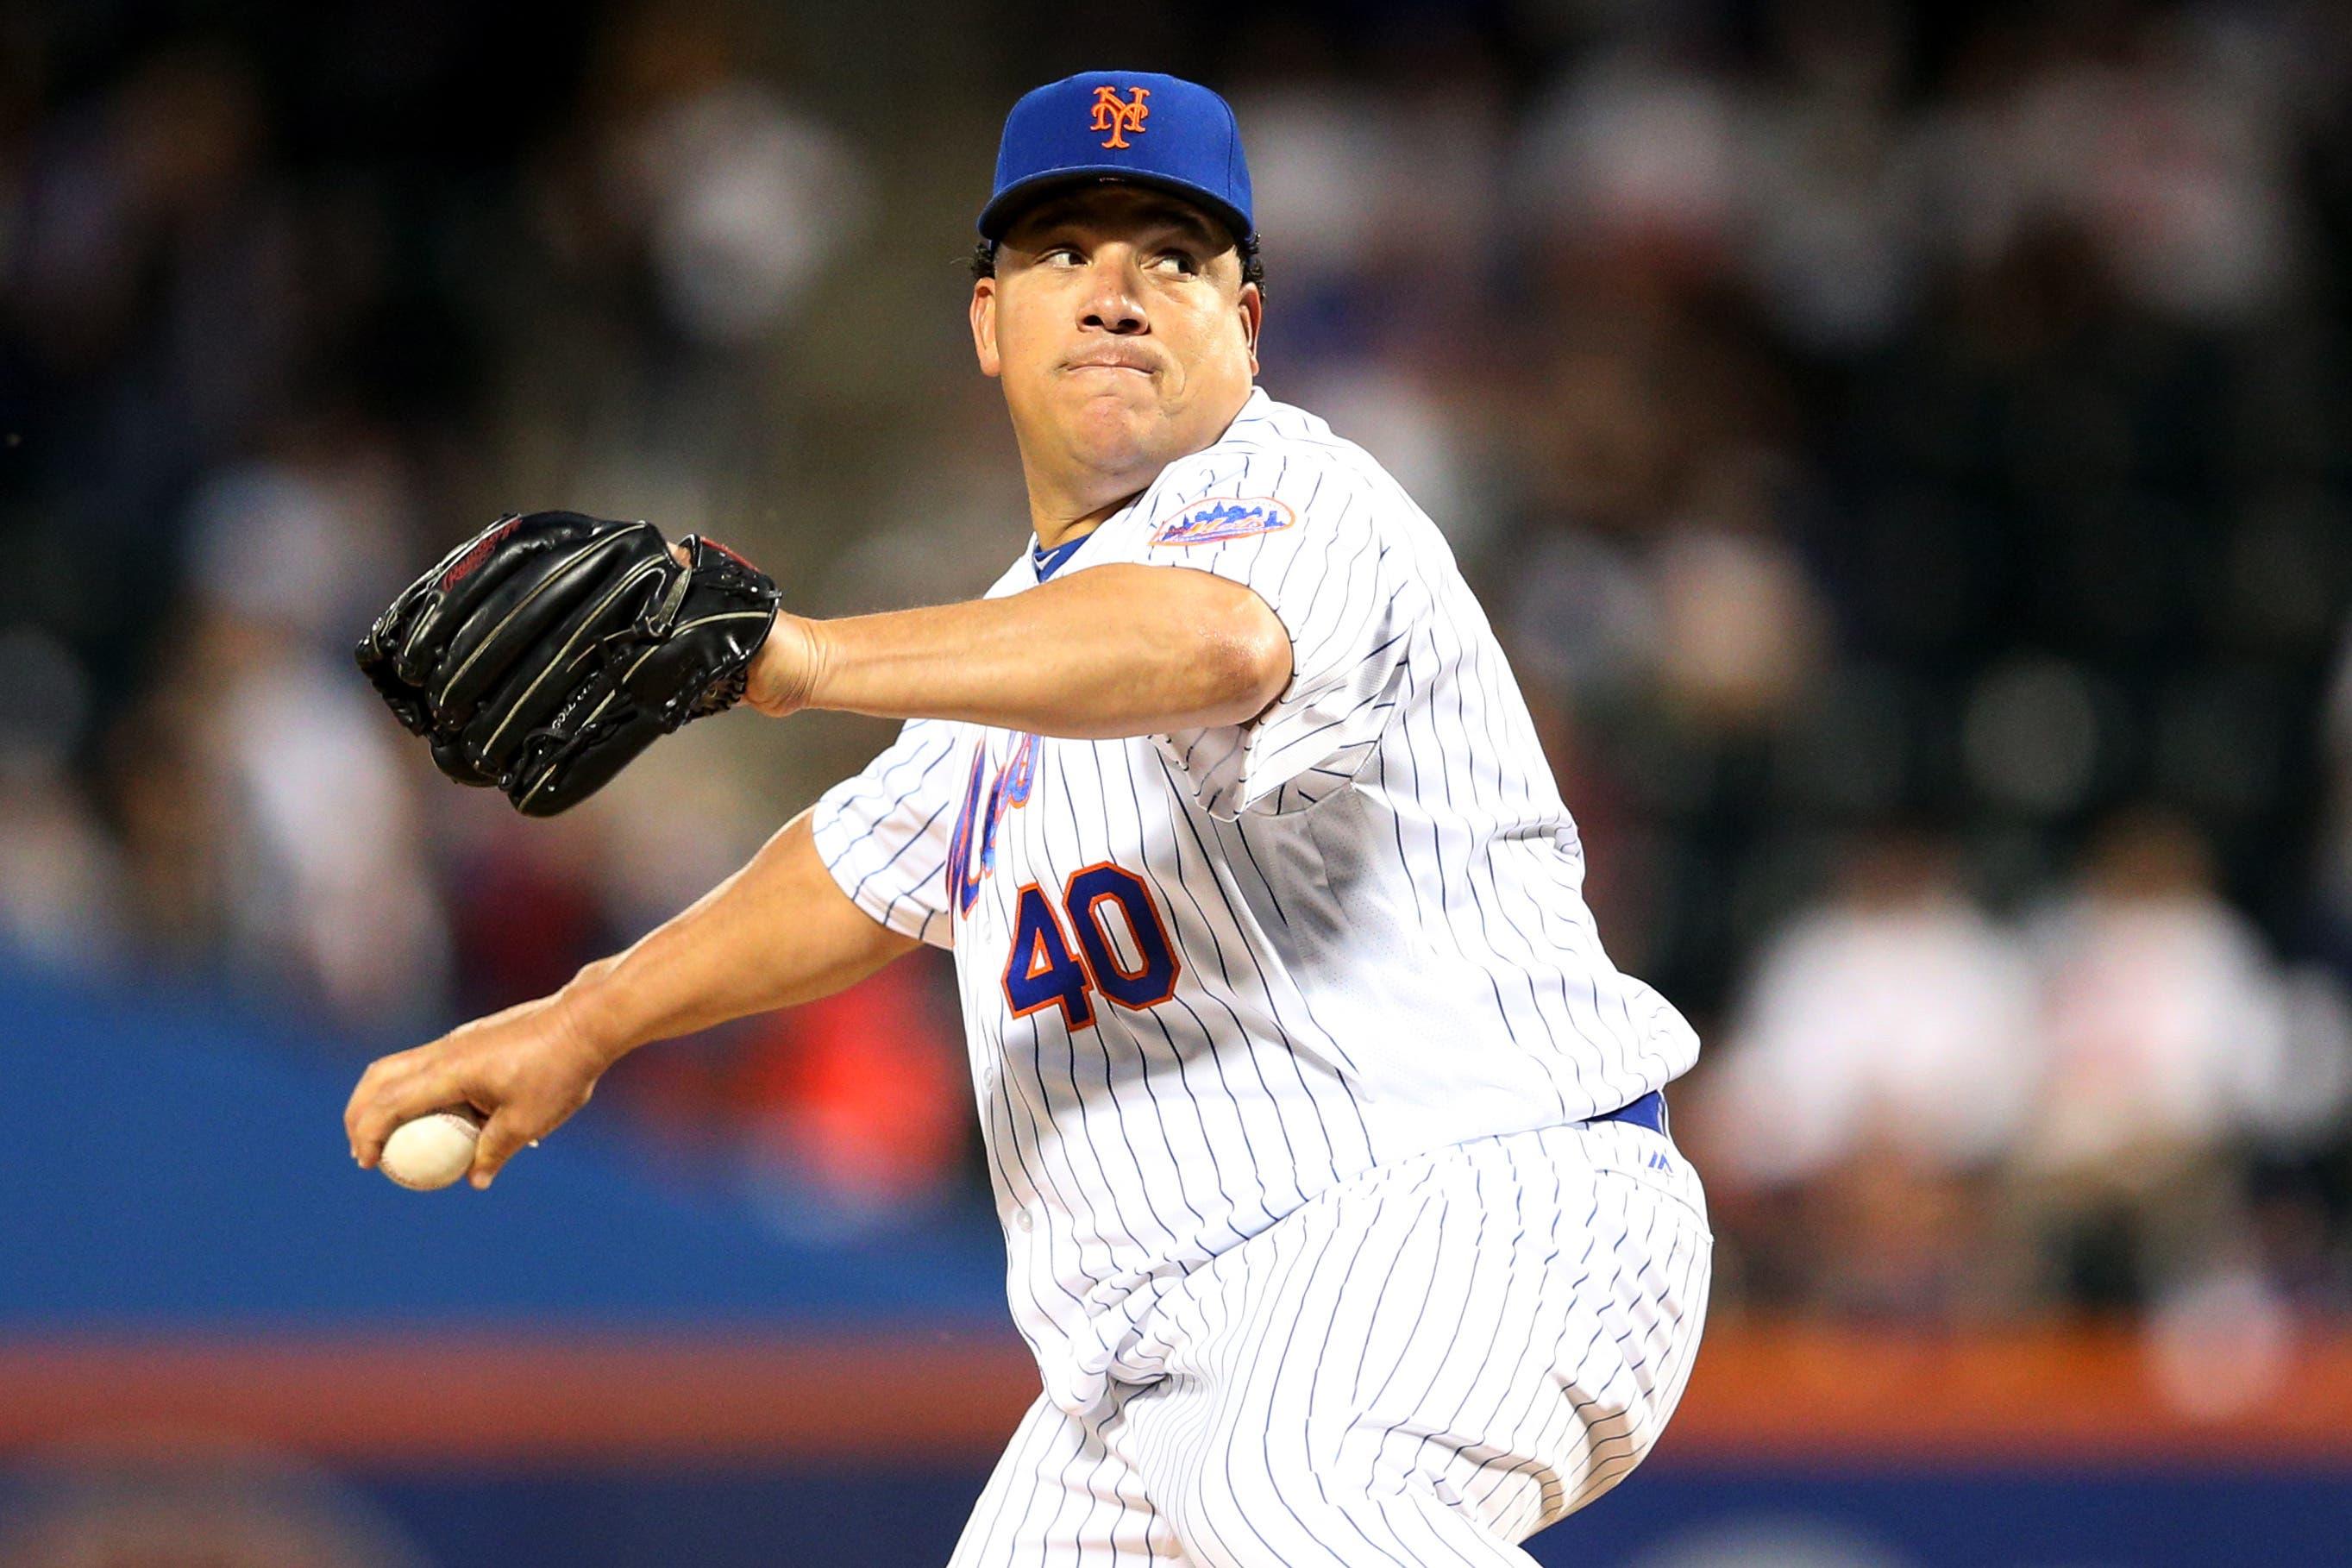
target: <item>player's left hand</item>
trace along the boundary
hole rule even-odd
[[[742,696],[751,661],[774,619],[779,593],[770,577],[715,541],[691,536],[672,547],[650,523],[602,521],[569,511],[504,518],[450,553],[398,595],[356,647],[356,660],[406,728],[429,740],[436,763],[453,780],[499,788],[527,816],[552,816],[595,792],[655,740],[693,719],[725,710]]]

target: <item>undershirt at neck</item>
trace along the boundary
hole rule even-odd
[[[1088,532],[1066,541],[1049,550],[1041,544],[1033,546],[1032,555],[1037,576],[1041,583],[1050,578],[1076,551],[1092,535]]]

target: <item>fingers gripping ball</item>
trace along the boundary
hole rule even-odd
[[[457,1183],[470,1171],[483,1123],[482,1119],[467,1106],[438,1110],[395,1127],[385,1141],[378,1163],[383,1173],[399,1185],[420,1191],[438,1190]]]
[[[452,552],[396,597],[356,647],[358,663],[405,727],[428,740],[436,766],[459,783],[500,788],[526,816],[552,816],[594,793],[653,742],[694,719],[725,710],[741,698],[751,662],[772,626],[779,597],[773,580],[717,542],[688,535],[683,564],[652,524],[604,521],[565,511],[505,518]]]

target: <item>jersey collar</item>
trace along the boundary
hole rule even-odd
[[[1031,559],[1038,581],[1042,583],[1047,580],[1080,549],[1094,533],[1100,531],[1098,527],[1066,541],[1049,550],[1040,544],[1033,534]]]

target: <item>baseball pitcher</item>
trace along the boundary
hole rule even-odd
[[[952,950],[1018,1326],[1038,1360],[1042,1390],[982,1496],[952,1561],[966,1565],[1528,1563],[1518,1542],[1609,1489],[1650,1451],[1685,1384],[1705,1314],[1711,1245],[1698,1179],[1669,1139],[1662,1089],[1693,1064],[1698,1043],[1674,1006],[1610,963],[1581,896],[1582,852],[1512,673],[1438,530],[1370,454],[1255,386],[1264,304],[1248,171],[1233,111],[1216,93],[1166,75],[1108,70],[1043,86],[1012,109],[980,230],[969,316],[980,371],[1001,383],[1025,477],[1034,539],[980,601],[825,622],[779,609],[774,584],[716,542],[561,512],[503,520],[418,579],[360,644],[362,667],[451,777],[502,790],[529,815],[563,810],[671,728],[739,700],[772,718],[814,707],[903,719],[897,743],[783,827],[744,868],[626,952],[590,965],[562,989],[372,1065],[346,1114],[354,1157],[368,1166],[399,1122],[462,1101],[487,1114],[475,1184],[580,1109],[611,1064],[643,1044],[835,992],[924,942]]]

